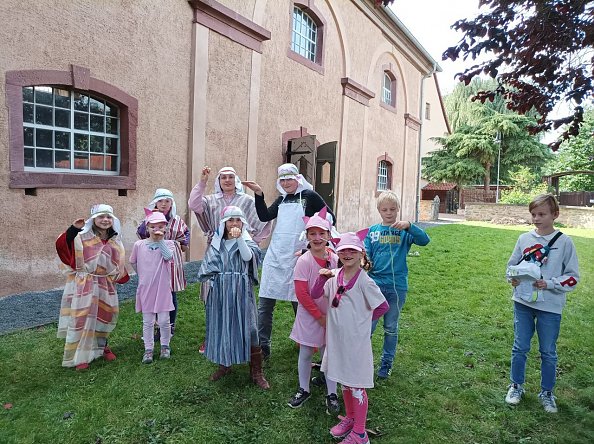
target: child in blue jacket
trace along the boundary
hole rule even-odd
[[[424,230],[407,221],[396,220],[400,209],[399,199],[394,191],[383,191],[377,199],[377,208],[382,219],[382,223],[371,226],[364,241],[367,255],[373,265],[368,275],[374,280],[384,295],[390,307],[384,315],[384,341],[381,362],[377,372],[378,379],[386,379],[390,375],[396,350],[398,338],[398,324],[400,313],[405,302],[408,289],[408,269],[406,259],[412,244],[424,246],[431,240]],[[372,335],[376,327],[379,320],[375,320],[372,327]]]

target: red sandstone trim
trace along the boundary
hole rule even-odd
[[[241,45],[262,54],[262,42],[271,39],[271,33],[269,31],[214,0],[189,0],[189,2],[194,9],[194,22],[202,25],[224,36]]]
[[[343,87],[343,95],[347,96],[360,103],[366,106],[369,106],[369,100],[375,97],[375,93],[364,86],[356,82],[349,77],[345,77],[341,79],[341,83]]]
[[[405,125],[413,129],[418,131],[419,130],[421,126],[421,122],[418,118],[414,116],[409,113],[405,113],[404,118],[405,116]]]
[[[9,125],[10,188],[67,188],[136,189],[137,147],[136,133],[138,122],[138,101],[120,89],[103,81],[90,77],[90,69],[72,65],[70,71],[38,70],[6,71],[6,91]],[[62,86],[87,91],[116,103],[120,108],[120,176],[68,173],[53,173],[24,171],[22,96],[22,87],[40,85]],[[80,86],[87,86],[83,90]]]
[[[319,10],[315,5],[313,0],[296,0],[291,2],[289,13],[289,25],[288,29],[289,37],[289,46],[287,50],[287,57],[317,72],[324,76],[324,67],[325,53],[324,48],[327,22]],[[297,6],[309,15],[316,24],[318,28],[317,37],[315,63],[307,58],[302,56],[291,49],[293,21],[293,11],[295,6]]]

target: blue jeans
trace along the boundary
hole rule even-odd
[[[407,291],[401,290],[395,290],[394,287],[388,287],[380,286],[379,288],[386,299],[390,307],[388,311],[383,316],[384,338],[382,355],[381,360],[381,364],[391,368],[395,356],[398,339],[398,325],[400,313],[406,300]],[[372,335],[376,328],[379,320],[372,321]]]
[[[531,340],[536,330],[538,336],[539,348],[541,359],[541,390],[546,391],[552,391],[555,386],[557,357],[556,344],[560,329],[561,315],[556,313],[541,311],[514,301],[514,343],[512,348],[511,369],[510,379],[512,383],[521,384],[525,383],[525,375],[527,355],[530,350]]]

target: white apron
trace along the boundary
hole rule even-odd
[[[290,301],[297,301],[293,279],[293,273],[297,258],[294,253],[306,247],[306,240],[300,241],[299,237],[306,228],[302,218],[305,215],[300,193],[298,202],[290,203],[281,203],[278,208],[276,223],[263,263],[261,282],[259,293],[259,297]]]

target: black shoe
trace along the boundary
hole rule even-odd
[[[292,408],[297,408],[301,407],[310,396],[310,393],[306,391],[301,388],[299,388],[296,394],[288,401],[288,405]]]
[[[317,387],[325,387],[326,385],[326,379],[324,373],[322,373],[318,376],[316,376],[311,379],[311,384]]]
[[[340,403],[336,394],[332,392],[332,394],[326,396],[326,406],[327,408],[326,412],[328,415],[337,416],[340,412],[340,407],[341,409]]]

